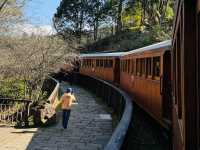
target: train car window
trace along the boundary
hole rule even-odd
[[[123,60],[120,61],[121,64],[120,68],[122,73],[123,71]]]
[[[103,60],[100,60],[100,67],[103,67]]]
[[[127,60],[124,60],[124,72],[126,72],[127,66]]]
[[[85,61],[83,59],[81,65],[83,67],[85,67]]]
[[[103,60],[104,64],[104,68],[107,68],[107,60]]]
[[[125,70],[125,60],[123,60],[123,73]]]
[[[85,67],[87,67],[87,58],[85,61]]]
[[[100,67],[100,60],[98,60],[98,67]]]
[[[154,57],[153,60],[153,75],[154,79],[159,80],[160,78],[159,79],[160,75],[160,57]]]
[[[93,65],[93,60],[90,60],[90,66],[92,69]]]
[[[146,76],[149,78],[153,77],[152,76],[152,58],[146,58]]]
[[[141,61],[141,72],[142,76],[145,76],[145,58],[142,58]]]
[[[86,63],[86,67],[88,67],[88,64],[89,62],[87,58]]]
[[[200,63],[200,11],[198,14],[198,64]],[[199,122],[199,128],[198,126],[199,134],[198,132],[199,136],[198,134],[199,138],[198,136],[199,140],[199,150],[200,150],[200,96],[198,91],[198,116],[197,117],[199,121],[198,124]],[[200,91],[200,65],[198,65],[198,85],[198,89],[196,90]]]
[[[89,69],[92,65],[92,61],[93,60],[89,59]]]
[[[86,69],[87,66],[87,60],[84,60],[84,65]]]
[[[109,60],[109,67],[112,68],[113,66],[113,60]]]
[[[105,67],[108,68],[109,68],[109,60],[105,60]]]
[[[124,72],[126,72],[127,68],[127,60],[125,60],[125,64],[124,67],[125,65]]]
[[[135,60],[131,59],[131,74],[135,73],[134,72],[134,61]]]
[[[130,60],[129,58],[128,63],[128,72],[130,75],[131,70],[130,72],[131,67],[130,64],[131,66]]]
[[[133,74],[136,75],[136,59],[133,59],[133,67],[132,65],[133,69]]]
[[[121,62],[121,70],[123,73],[123,59]]]
[[[87,59],[87,67],[89,67],[89,59]]]
[[[123,60],[123,72],[125,72],[125,60]]]
[[[96,67],[99,67],[99,60],[97,58],[96,63]]]
[[[129,60],[127,58],[127,68],[126,72],[129,73]]]
[[[181,92],[182,94],[181,88],[182,90],[182,81],[181,83],[182,76],[181,71],[182,73],[181,60],[182,58],[180,54],[181,54],[181,43],[182,43],[181,39],[182,41],[181,36],[181,29],[180,26],[177,33],[176,46],[176,69],[177,67],[176,80],[177,84],[176,85],[176,91],[177,89],[176,94],[178,95],[176,95],[178,106],[178,116],[180,120],[182,117],[182,96]],[[182,19],[181,22],[183,21]]]
[[[91,62],[91,66],[93,69],[94,65],[94,60],[92,58]]]
[[[106,68],[109,68],[109,60],[104,61],[106,62]]]
[[[136,59],[136,70],[137,76],[140,76],[140,59]]]
[[[90,58],[89,63],[89,67],[93,66],[92,65],[92,60]]]

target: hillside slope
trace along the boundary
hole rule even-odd
[[[96,42],[85,46],[84,51],[81,52],[91,52],[108,51],[127,51],[135,49],[146,46],[151,44],[169,39],[171,38],[163,33],[151,31],[142,31],[138,30],[136,31],[125,31],[115,35],[107,37]]]

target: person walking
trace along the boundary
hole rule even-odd
[[[69,116],[70,118],[71,107],[73,103],[73,101],[77,100],[76,99],[73,93],[73,92],[72,88],[67,88],[64,94],[62,95],[61,100],[61,108],[63,112],[62,119],[62,124],[64,129],[66,129],[68,124]]]

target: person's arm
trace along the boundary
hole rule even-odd
[[[72,98],[73,104],[77,104],[77,101],[74,95],[72,95]]]

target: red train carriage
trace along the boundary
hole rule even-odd
[[[119,52],[115,53],[103,53],[87,54],[83,54],[81,55],[82,65],[80,69],[80,73],[96,77],[98,77],[107,81],[114,82],[119,84],[120,78],[120,61],[119,57],[124,53],[122,52]]]
[[[200,114],[199,116],[200,108],[200,98],[199,94],[200,88],[200,0],[177,0],[176,9],[176,15],[174,23],[173,40],[173,58],[172,56],[173,64],[173,119],[173,150],[200,150]]]
[[[124,54],[121,58],[120,86],[124,89],[130,93],[135,97],[134,99],[138,105],[142,107],[145,110],[155,119],[162,125],[167,128],[168,128],[171,122],[171,109],[170,105],[171,81],[171,61],[170,57],[171,57],[170,51],[171,45],[171,41],[165,41],[160,43],[152,45],[135,50],[129,52]]]

